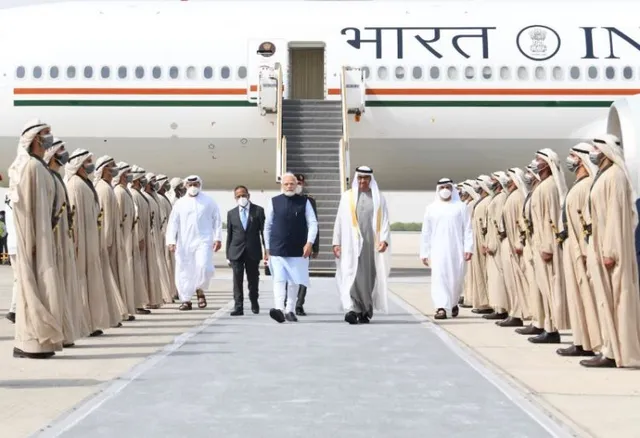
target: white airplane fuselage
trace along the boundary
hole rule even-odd
[[[276,182],[276,114],[261,115],[255,103],[259,63],[279,62],[284,70],[285,98],[290,97],[291,81],[302,81],[299,63],[291,63],[293,52],[302,48],[324,48],[324,98],[340,100],[340,73],[343,66],[364,67],[367,107],[359,122],[349,115],[351,163],[373,166],[382,187],[388,190],[431,190],[438,178],[446,176],[458,180],[530,162],[536,150],[548,146],[563,154],[575,142],[604,130],[608,108],[613,99],[638,93],[640,77],[640,29],[635,18],[640,8],[630,3],[532,3],[334,2],[143,2],[115,3],[83,1],[0,10],[0,169],[6,170],[14,157],[18,136],[27,120],[37,117],[52,125],[54,134],[66,141],[70,150],[80,147],[170,176],[201,175],[209,189],[227,189],[242,183],[254,189],[273,189]],[[269,59],[255,53],[264,41],[276,45],[275,53]]]

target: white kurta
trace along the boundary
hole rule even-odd
[[[423,224],[420,253],[421,259],[429,259],[431,270],[431,294],[435,309],[445,309],[449,315],[452,308],[457,305],[461,293],[464,280],[464,270],[465,264],[464,253],[473,253],[473,234],[468,206],[461,202],[448,202],[438,201],[426,207]]]
[[[188,196],[180,198],[175,204],[170,216],[166,236],[166,245],[176,245],[175,253],[176,257],[175,284],[182,302],[189,301],[197,289],[206,289],[215,271],[213,259],[213,245],[215,241],[222,241],[222,222],[218,206],[215,201],[203,193],[199,193],[196,197]]]
[[[309,282],[309,258],[299,257],[291,257],[269,256],[269,267],[274,282],[291,283],[298,285],[308,286]],[[310,202],[307,200],[305,207],[305,216],[308,228],[307,239],[307,243],[313,244],[317,235],[318,229],[318,225],[316,217]],[[272,201],[269,201],[266,211],[266,220],[264,228],[265,250],[270,251],[270,238],[271,230],[274,218],[273,205]]]

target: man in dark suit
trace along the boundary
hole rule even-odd
[[[316,202],[310,194],[306,193],[304,189],[305,185],[305,178],[303,174],[296,174],[297,182],[296,194],[302,195],[308,199],[312,207],[317,220],[318,219]],[[306,316],[303,305],[304,306],[307,290],[307,286],[300,285],[299,288],[298,297],[295,310],[296,315],[302,316]],[[319,251],[319,230],[312,247],[312,258],[317,258]]]
[[[237,186],[234,191],[234,196],[239,206],[228,211],[227,218],[227,228],[226,255],[231,265],[233,273],[234,295],[235,306],[230,316],[239,316],[244,314],[243,307],[243,278],[246,271],[252,313],[259,314],[259,308],[258,300],[259,294],[259,265],[263,257],[265,213],[262,207],[249,202],[250,195],[248,189],[244,186]]]

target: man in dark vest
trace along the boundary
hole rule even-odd
[[[294,322],[298,320],[294,313],[294,308],[297,302],[298,286],[308,286],[309,278],[309,258],[312,253],[312,247],[317,235],[318,227],[316,216],[310,202],[307,198],[296,193],[297,179],[293,173],[286,173],[282,178],[282,194],[272,198],[267,208],[264,236],[265,240],[265,246],[273,283],[275,305],[270,311],[271,318],[280,323],[286,321]],[[287,305],[285,310],[285,295],[287,299]]]

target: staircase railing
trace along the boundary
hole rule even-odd
[[[349,179],[348,173],[350,168],[349,133],[349,127],[346,84],[346,72],[350,67],[343,66],[341,70],[341,87],[340,91],[341,97],[342,119],[342,137],[339,143],[339,156],[340,178],[340,182],[341,192],[347,191]]]
[[[277,147],[276,156],[276,181],[280,184],[282,176],[286,171],[286,138],[283,134],[283,97],[284,93],[283,80],[283,74],[281,66],[279,64],[276,68],[277,72],[277,89],[276,130],[276,149]]]

